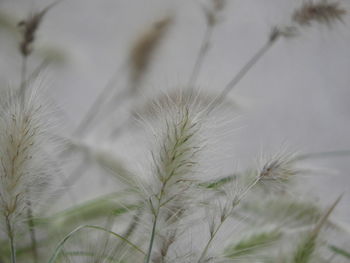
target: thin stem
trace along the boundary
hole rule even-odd
[[[22,58],[21,72],[20,79],[20,88],[19,92],[21,100],[21,105],[24,106],[25,100],[25,95],[26,81],[27,63],[27,56],[23,55]]]
[[[159,209],[155,215],[152,229],[152,231],[151,238],[148,251],[144,263],[148,263],[150,262],[152,250],[154,242],[155,237],[155,233],[157,222],[158,217],[159,213]]]
[[[35,228],[32,214],[31,203],[32,202],[28,201],[28,207],[27,211],[28,225],[30,235],[31,243],[31,248],[33,256],[33,259],[34,263],[37,263],[38,261],[38,255],[36,237]]]
[[[212,234],[199,258],[198,263],[200,263],[203,258],[205,257],[210,246],[216,235],[228,217],[227,215],[222,218],[220,222],[220,223],[213,233]],[[257,177],[245,190],[235,201],[233,205],[235,206],[239,204],[241,201],[255,185],[259,182],[260,178],[261,177]]]
[[[188,85],[191,89],[195,85],[198,78],[198,76],[203,64],[203,62],[206,57],[209,46],[210,41],[213,33],[214,26],[210,23],[206,28],[206,29],[203,40],[202,41],[200,49],[198,54],[191,74],[189,80]]]
[[[73,137],[81,136],[87,129],[101,111],[102,106],[103,106],[105,101],[110,95],[113,90],[115,81],[116,81],[116,77],[120,75],[120,72],[126,67],[124,62],[121,67],[117,70],[114,76],[109,80],[107,84],[101,92],[88,110],[88,111],[73,133]],[[59,193],[64,191],[68,185],[71,186],[76,183],[87,170],[86,161],[85,157],[72,173],[68,177],[63,183],[62,186],[65,187],[63,191],[58,189]],[[67,149],[61,153],[59,157],[64,157],[70,156],[74,151],[74,146],[70,145]],[[128,93],[123,90],[116,98],[120,100],[117,106],[121,105],[121,103],[125,98],[125,94]],[[59,200],[61,196],[55,198],[55,201]]]
[[[29,82],[34,79],[38,77],[38,76],[45,68],[49,66],[50,62],[48,59],[43,60],[31,73],[30,73],[26,79],[26,82]]]
[[[6,216],[6,222],[7,232],[9,239],[10,244],[11,258],[11,263],[16,263],[16,251],[14,239],[14,232],[10,221],[9,216]]]
[[[223,90],[213,102],[209,105],[208,110],[208,114],[218,105],[223,102],[223,101],[227,96],[233,89],[244,77],[249,71],[267,52],[279,38],[279,36],[274,37],[276,38],[270,38],[253,56],[240,70],[234,77],[225,87]]]
[[[171,176],[170,175],[163,183],[160,192],[158,200],[158,205],[155,211],[151,199],[150,202],[151,207],[152,205],[152,210],[154,214],[154,220],[152,228],[151,238],[148,251],[144,263],[149,263],[151,257],[153,246],[155,236],[155,232],[158,218],[161,207],[162,199],[166,186]]]
[[[216,229],[211,236],[206,245],[199,258],[198,263],[200,263],[202,259],[206,256],[208,250],[211,244],[219,230],[222,226],[226,219],[225,217],[220,223]]]

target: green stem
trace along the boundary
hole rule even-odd
[[[206,256],[208,250],[211,244],[219,230],[225,221],[226,217],[224,220],[222,220],[214,232],[211,236],[206,245],[199,258],[198,263],[200,263],[202,259]]]
[[[144,263],[149,263],[151,258],[152,250],[154,242],[155,237],[155,233],[157,222],[158,217],[159,213],[159,210],[158,210],[155,216],[153,224],[151,238],[148,251]]]
[[[11,263],[16,263],[16,251],[14,239],[14,232],[9,219],[9,216],[6,216],[6,222],[7,232],[9,239],[11,255]]]
[[[166,188],[167,183],[170,179],[171,176],[164,180],[164,181],[161,188],[158,200],[158,206],[156,210],[155,210],[151,201],[150,199],[150,201],[154,215],[154,220],[152,228],[151,238],[148,250],[147,255],[145,258],[145,259],[144,263],[149,263],[150,261],[153,247],[155,236],[156,227],[159,214],[161,207],[162,199],[164,192],[165,186]]]
[[[198,263],[200,263],[203,258],[205,257],[210,246],[216,235],[228,217],[227,215],[223,217],[220,222],[220,223],[213,233],[212,234],[199,258]],[[258,182],[260,179],[260,177],[257,177],[245,190],[234,202],[233,205],[234,206],[238,205],[241,201],[248,193]]]
[[[38,255],[37,246],[35,229],[34,222],[32,214],[31,203],[32,202],[28,201],[28,209],[27,211],[28,225],[30,236],[31,244],[31,248],[33,256],[33,259],[34,263],[37,263],[38,261]]]

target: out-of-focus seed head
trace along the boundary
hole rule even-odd
[[[50,124],[48,109],[41,99],[38,93],[34,91],[30,91],[28,99],[23,105],[19,95],[8,92],[5,96],[0,98],[0,109],[1,113],[0,120],[0,214],[6,218],[18,219],[29,202],[35,206],[42,193],[47,190],[50,178],[54,171],[53,166],[53,161],[48,154],[54,149],[53,141],[49,131],[49,122]]]
[[[137,40],[132,48],[130,56],[131,74],[131,79],[134,86],[138,85],[141,78],[144,75],[148,68],[154,53],[157,47],[167,31],[173,20],[173,16],[168,16],[158,21],[153,24],[151,28],[142,34]],[[137,87],[131,87],[134,89]]]
[[[306,2],[298,9],[294,12],[293,16],[293,20],[298,24],[302,26],[306,25],[310,25],[312,21],[318,22],[318,23],[330,25],[334,22],[338,20],[338,21],[342,21],[343,16],[346,14],[346,10],[341,7],[339,3],[335,2],[331,3],[326,0],[315,3],[311,1]]]
[[[41,11],[31,15],[26,19],[19,22],[18,25],[19,27],[22,31],[22,40],[19,47],[21,53],[23,57],[29,56],[32,52],[32,46],[35,40],[35,35],[39,27],[42,22],[44,15],[55,5],[62,0],[58,0],[49,5]]]

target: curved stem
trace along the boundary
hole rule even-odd
[[[124,237],[114,232],[109,230],[102,227],[90,225],[84,225],[79,227],[78,227],[72,231],[61,240],[57,246],[53,254],[48,262],[52,263],[56,262],[56,260],[65,243],[76,233],[83,229],[94,229],[106,232],[122,240],[135,250],[144,255],[147,255],[144,251]]]

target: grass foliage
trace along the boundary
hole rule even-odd
[[[280,39],[297,38],[309,26],[335,26],[347,13],[341,2],[322,0],[305,2],[291,14],[289,25],[273,27],[262,45],[225,86],[216,88],[216,94],[198,90],[196,82],[208,55],[215,31],[230,2],[225,0],[204,0],[199,7],[205,19],[205,32],[191,71],[182,88],[175,87],[172,91],[154,95],[151,100],[140,95],[147,75],[155,63],[155,57],[169,30],[175,27],[175,16],[169,15],[157,20],[132,44],[127,61],[107,85],[72,132],[59,131],[58,115],[40,82],[44,70],[51,65],[56,56],[41,52],[36,37],[42,24],[62,1],[56,1],[22,20],[0,11],[0,33],[18,41],[17,55],[21,57],[18,85],[1,87],[0,103],[0,263],[33,262],[135,263],[218,263],[222,262],[291,263],[350,262],[349,248],[343,245],[350,243],[349,227],[331,215],[341,198],[326,204],[318,203],[314,198],[298,192],[297,183],[311,172],[300,164],[316,159],[349,155],[349,151],[337,151],[306,154],[295,153],[286,148],[261,158],[249,167],[223,175],[220,160],[226,158],[219,147],[229,146],[221,134],[224,126],[232,121],[237,105],[227,96],[275,44]],[[104,188],[94,197],[86,197],[87,192],[98,187],[91,177],[104,183]],[[38,48],[42,57],[37,68],[32,68],[33,51]],[[128,76],[122,87],[117,87],[115,80],[121,73]]]

